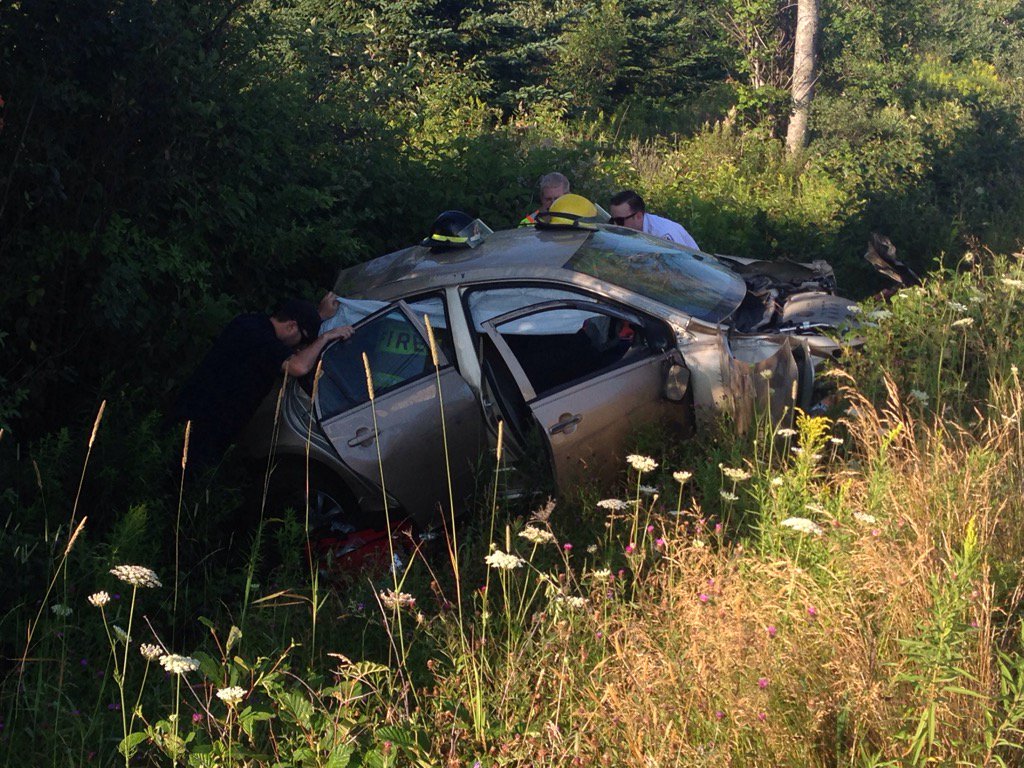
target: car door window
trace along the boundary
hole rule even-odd
[[[354,334],[348,341],[332,343],[323,353],[322,364],[323,375],[318,386],[318,406],[320,417],[326,419],[368,401],[369,395],[363,357],[365,353],[370,368],[375,395],[379,396],[405,383],[434,372],[430,351],[421,331],[398,306],[358,324]]]
[[[516,360],[533,391],[527,395],[538,398],[622,364],[648,356],[665,347],[663,342],[664,332],[650,321],[645,321],[635,314],[589,300],[593,305],[593,311],[583,302],[547,302],[523,312],[508,313],[489,322]]]

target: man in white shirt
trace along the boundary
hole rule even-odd
[[[623,190],[611,198],[609,207],[610,223],[623,226],[674,242],[694,249],[700,250],[692,236],[679,224],[666,218],[654,215],[646,212],[643,198],[633,190]]]

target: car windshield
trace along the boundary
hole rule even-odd
[[[581,246],[568,262],[566,268],[589,275],[648,297],[699,319],[714,323],[722,322],[738,307],[747,292],[743,279],[709,255],[693,251],[654,237],[635,232],[599,230]]]

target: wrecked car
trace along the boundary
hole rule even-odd
[[[823,261],[806,264],[715,256],[610,224],[573,222],[492,232],[476,222],[476,241],[442,249],[427,241],[341,271],[333,290],[344,299],[331,325],[353,324],[354,337],[325,346],[317,383],[288,382],[278,408],[269,402],[250,430],[249,444],[262,456],[273,456],[274,475],[304,474],[308,456],[312,512],[317,518],[351,519],[353,529],[382,525],[385,500],[392,520],[405,517],[426,529],[448,508],[449,488],[457,509],[478,484],[483,457],[493,457],[501,423],[504,465],[525,461],[545,465],[559,490],[569,488],[582,477],[598,480],[617,471],[630,436],[639,426],[654,423],[681,437],[693,436],[724,411],[741,430],[763,415],[781,425],[815,401],[815,368],[839,349],[828,333],[850,317],[852,302],[836,295],[832,269]]]

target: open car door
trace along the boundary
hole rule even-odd
[[[448,476],[441,408],[442,397],[453,495],[457,506],[472,491],[476,464],[484,435],[482,415],[475,394],[438,348],[439,375],[433,364],[425,327],[403,301],[388,306],[357,323],[352,338],[327,345],[322,356],[323,374],[316,388],[315,409],[323,431],[346,466],[399,506],[421,526],[437,521],[439,510],[448,506]],[[365,353],[372,376],[374,399],[371,404],[363,358]],[[447,329],[436,329],[436,335],[447,334]]]
[[[668,327],[653,318],[644,318],[603,303],[558,299],[515,310],[481,324],[486,336],[484,355],[498,357],[483,362],[494,379],[494,387],[504,409],[520,432],[528,430],[524,422],[530,418],[550,451],[556,482],[563,492],[584,475],[595,479],[620,470],[623,452],[632,433],[642,425],[659,424],[685,434],[693,430],[692,400],[686,388],[687,374]]]

